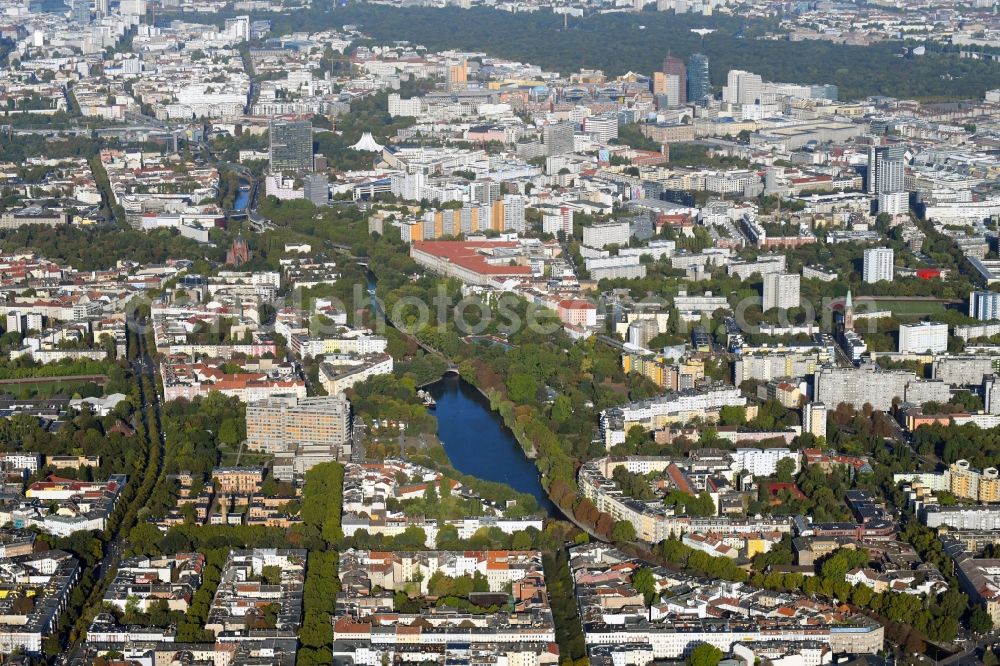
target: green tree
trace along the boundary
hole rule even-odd
[[[526,404],[534,402],[538,389],[538,385],[534,378],[525,373],[514,373],[508,381],[508,396],[513,402],[521,404]]]
[[[723,655],[722,651],[718,648],[707,643],[703,643],[696,646],[689,655],[686,662],[689,666],[717,666],[721,660]]]
[[[869,554],[867,550],[857,550],[842,548],[836,550],[825,559],[821,567],[822,578],[837,582],[842,582],[847,572],[853,569],[865,566],[869,560]]]
[[[741,425],[746,423],[746,411],[745,407],[739,406],[724,406],[720,409],[719,416],[721,425]]]
[[[424,530],[416,525],[405,528],[404,532],[398,535],[395,540],[396,549],[409,550],[418,550],[425,547],[426,538],[426,534]]]
[[[261,572],[261,576],[266,583],[270,585],[276,585],[280,583],[281,579],[281,568],[273,565],[263,566]]]
[[[776,465],[776,478],[781,482],[787,483],[792,481],[796,465],[794,460],[791,458],[782,458]]]
[[[220,426],[218,436],[219,441],[226,445],[233,446],[239,443],[240,439],[240,433],[236,422],[232,419],[225,419]]]
[[[129,538],[130,550],[136,552],[157,554],[158,550],[156,545],[162,537],[162,533],[151,523],[143,521],[138,523],[129,533]]]
[[[649,440],[649,434],[640,426],[635,425],[631,426],[626,435],[625,445],[628,451],[636,451]]]
[[[851,593],[851,601],[856,605],[863,607],[867,607],[871,602],[873,595],[872,589],[865,585],[855,585]]]
[[[615,524],[612,530],[612,540],[616,542],[630,542],[635,540],[637,535],[634,527],[630,521],[623,520],[615,523]]]
[[[993,629],[993,619],[982,605],[977,605],[971,611],[969,621],[969,626],[972,631],[978,634],[985,634],[989,632]]]
[[[647,606],[651,604],[656,595],[656,582],[651,570],[647,568],[640,568],[633,574],[632,583],[637,592],[643,594],[645,603]]]
[[[526,531],[520,531],[513,534],[511,546],[513,550],[527,550],[531,548],[532,544],[532,538],[530,533]]]
[[[554,400],[551,412],[551,419],[557,423],[562,423],[568,420],[572,414],[572,402],[568,396],[560,395]]]
[[[453,543],[459,540],[458,529],[453,525],[443,525],[438,531],[436,539],[436,546],[440,549],[446,549],[449,543]]]

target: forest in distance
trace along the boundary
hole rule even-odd
[[[729,69],[745,69],[761,75],[766,80],[805,84],[835,84],[844,100],[880,95],[908,99],[937,100],[980,99],[986,90],[1000,87],[1000,66],[980,60],[962,59],[953,48],[927,42],[925,55],[915,57],[903,42],[888,42],[867,46],[850,46],[818,41],[796,41],[762,37],[779,31],[773,22],[724,16],[678,15],[671,12],[614,13],[567,19],[548,11],[514,13],[482,7],[460,8],[395,7],[359,3],[337,8],[330,6],[281,14],[254,14],[254,18],[267,18],[273,23],[269,39],[296,32],[338,28],[353,24],[378,43],[406,41],[439,51],[451,49],[486,52],[490,55],[533,64],[565,74],[583,69],[599,69],[611,77],[631,71],[647,74],[660,69],[665,54],[685,58],[696,51],[708,54],[713,87],[723,86]],[[220,24],[237,13],[231,10],[206,16],[183,14],[185,20]],[[166,25],[179,14],[158,15],[157,22]],[[691,31],[696,28],[713,29],[704,39]]]

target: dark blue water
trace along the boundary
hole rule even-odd
[[[242,211],[246,209],[248,205],[250,196],[250,190],[241,188],[236,195],[234,203],[234,210],[238,211]]]
[[[533,462],[528,459],[513,434],[504,424],[500,416],[491,410],[489,403],[474,387],[456,375],[450,374],[426,387],[438,403],[435,412],[438,422],[438,435],[453,466],[460,472],[489,481],[504,483],[521,492],[531,494],[537,498],[540,507],[552,516],[558,514],[541,485],[539,473]]]

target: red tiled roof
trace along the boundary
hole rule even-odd
[[[531,275],[531,268],[527,266],[492,265],[486,262],[486,258],[479,250],[498,249],[512,249],[518,247],[518,243],[505,241],[418,241],[413,244],[414,249],[447,261],[461,267],[481,274],[504,275]]]
[[[575,309],[596,310],[596,306],[588,301],[580,299],[567,299],[559,302],[559,307],[563,309]]]
[[[689,494],[694,495],[694,491],[681,471],[673,462],[666,469],[667,472],[672,482],[679,491]]]

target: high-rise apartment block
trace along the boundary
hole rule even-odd
[[[652,84],[652,93],[657,96],[666,94],[666,75],[662,72],[657,71],[653,73]]]
[[[771,273],[764,276],[763,295],[763,310],[767,311],[775,308],[782,309],[798,308],[800,304],[800,275],[796,273]]]
[[[250,40],[250,17],[244,15],[231,18],[225,20],[224,29],[226,34],[230,36],[235,42],[242,42]]]
[[[482,205],[488,205],[495,201],[501,200],[503,196],[501,182],[487,179],[472,181],[469,185],[469,193],[471,201]]]
[[[124,16],[137,16],[141,17],[146,15],[147,11],[147,0],[123,0],[120,2],[119,11]]]
[[[894,274],[894,252],[892,248],[870,248],[865,250],[863,264],[863,276],[864,282],[871,284],[881,281],[892,281]]]
[[[814,387],[815,400],[830,406],[845,403],[859,410],[867,403],[877,410],[887,411],[891,409],[895,399],[916,404],[931,401],[947,402],[950,398],[950,385],[939,381],[919,379],[914,373],[906,371],[879,371],[872,364],[858,368],[826,366],[817,369],[814,375]]]
[[[869,193],[874,195],[904,192],[904,169],[905,151],[903,147],[873,146],[869,148],[868,165],[868,177],[867,188]]]
[[[610,245],[627,246],[630,235],[630,224],[626,221],[611,221],[583,228],[583,244],[588,247],[597,248],[605,248]]]
[[[520,234],[526,232],[525,205],[525,201],[523,196],[516,194],[508,194],[503,196],[503,213],[504,219],[503,223],[504,229],[516,232]]]
[[[559,208],[543,214],[542,219],[542,229],[544,233],[548,233],[556,236],[561,230],[567,238],[571,237],[573,232],[573,211],[567,207],[559,207]]]
[[[326,206],[329,202],[329,182],[326,175],[318,173],[310,173],[303,178],[304,194],[304,198],[310,201],[317,206]]]
[[[969,316],[982,321],[1000,320],[1000,293],[991,291],[972,291],[969,297]]]
[[[461,209],[447,209],[428,211],[421,218],[406,220],[401,225],[401,237],[404,242],[411,242],[436,239],[446,236],[468,235],[488,231],[514,231],[520,233],[525,231],[524,199],[519,195],[505,195],[502,200],[495,201],[488,205],[472,203],[466,204]]]
[[[983,377],[983,398],[985,411],[989,414],[1000,414],[1000,385],[995,374],[991,374]]]
[[[802,407],[803,433],[809,433],[817,437],[826,437],[827,427],[827,410],[825,404],[821,402],[811,402]]]
[[[447,73],[448,78],[447,82],[449,90],[458,90],[465,89],[468,85],[468,62],[463,60],[462,62],[448,66]]]
[[[946,324],[935,322],[918,322],[909,324],[901,324],[899,331],[898,352],[903,353],[923,353],[928,351],[938,353],[947,351],[948,345],[948,328]]]
[[[71,0],[71,13],[72,21],[78,25],[85,26],[89,24],[91,20],[91,7],[90,0]]]
[[[249,403],[246,410],[247,434],[248,449],[273,453],[290,445],[305,444],[329,444],[340,445],[350,440],[351,404],[343,394],[329,396],[321,396],[304,398],[280,397]]]
[[[583,122],[583,129],[584,133],[592,135],[595,140],[602,144],[618,137],[618,119],[616,115],[602,115],[585,118]]]
[[[546,125],[543,130],[543,139],[546,155],[551,156],[556,155],[560,155],[573,152],[574,146],[575,123],[571,121],[564,121]]]

